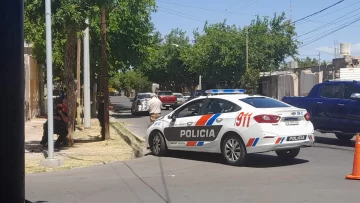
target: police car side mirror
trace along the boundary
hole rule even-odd
[[[175,113],[173,114],[170,116],[169,115],[169,119],[171,119],[173,123],[174,122],[176,121],[176,117]]]

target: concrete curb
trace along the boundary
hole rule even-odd
[[[123,128],[127,130],[125,131],[128,131],[138,142],[145,143],[145,139],[144,138],[139,136],[135,133],[133,132],[124,125],[122,123],[118,122],[118,124]]]
[[[144,156],[144,149],[143,144],[144,146],[144,141],[137,136],[128,131],[128,129],[118,122],[111,122],[110,124],[116,131],[124,140],[129,146],[133,149],[135,157],[138,158]],[[126,132],[127,131],[129,132]]]

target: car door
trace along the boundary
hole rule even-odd
[[[164,135],[168,143],[168,148],[171,149],[184,148],[191,147],[200,146],[204,143],[199,142],[203,136],[208,136],[207,132],[203,128],[199,128],[204,122],[205,118],[203,118],[202,108],[206,100],[204,97],[200,99],[196,99],[181,107],[174,111],[170,116],[175,118],[170,123],[168,127],[164,128]]]
[[[343,85],[339,83],[330,83],[326,84],[324,83],[319,91],[319,99],[317,99],[315,108],[313,112],[313,121],[316,128],[324,130],[334,130],[334,126],[337,126],[339,121],[341,121],[340,117],[340,113],[338,110],[338,104],[343,94]]]
[[[360,85],[356,84],[349,83],[344,85],[344,91],[343,98],[339,100],[338,105],[338,112],[340,112],[341,118],[341,122],[339,122],[338,127],[339,125],[341,131],[351,133],[359,133],[360,131],[360,100],[355,98],[351,99],[351,95],[355,93],[360,93]]]
[[[235,118],[236,118],[237,114],[237,112],[241,110],[241,107],[228,100],[216,98],[210,98],[209,101],[204,104],[204,108],[203,109],[204,115],[208,115],[209,118],[206,124],[208,126],[212,126],[214,130],[215,128],[217,133],[217,138],[221,138],[219,137],[224,133],[226,129],[226,125],[228,125],[233,126]],[[207,146],[210,147],[215,147],[216,145],[209,142]]]

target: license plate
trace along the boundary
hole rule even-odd
[[[306,135],[302,135],[304,136],[291,136],[287,137],[287,141],[297,141],[306,140]]]
[[[290,120],[285,120],[285,125],[299,125],[299,121],[296,119],[288,119]]]
[[[164,106],[169,107],[171,105],[166,105]]]

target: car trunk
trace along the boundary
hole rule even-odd
[[[300,131],[301,132],[304,132],[304,129],[311,127],[311,122],[307,121],[304,116],[308,112],[305,110],[301,110],[297,108],[284,108],[283,110],[280,108],[266,108],[268,109],[263,109],[266,114],[280,116],[280,118],[279,122],[275,123],[261,123],[260,127],[261,126],[264,132],[287,136],[292,135],[298,135]],[[286,134],[282,133],[286,131]]]

